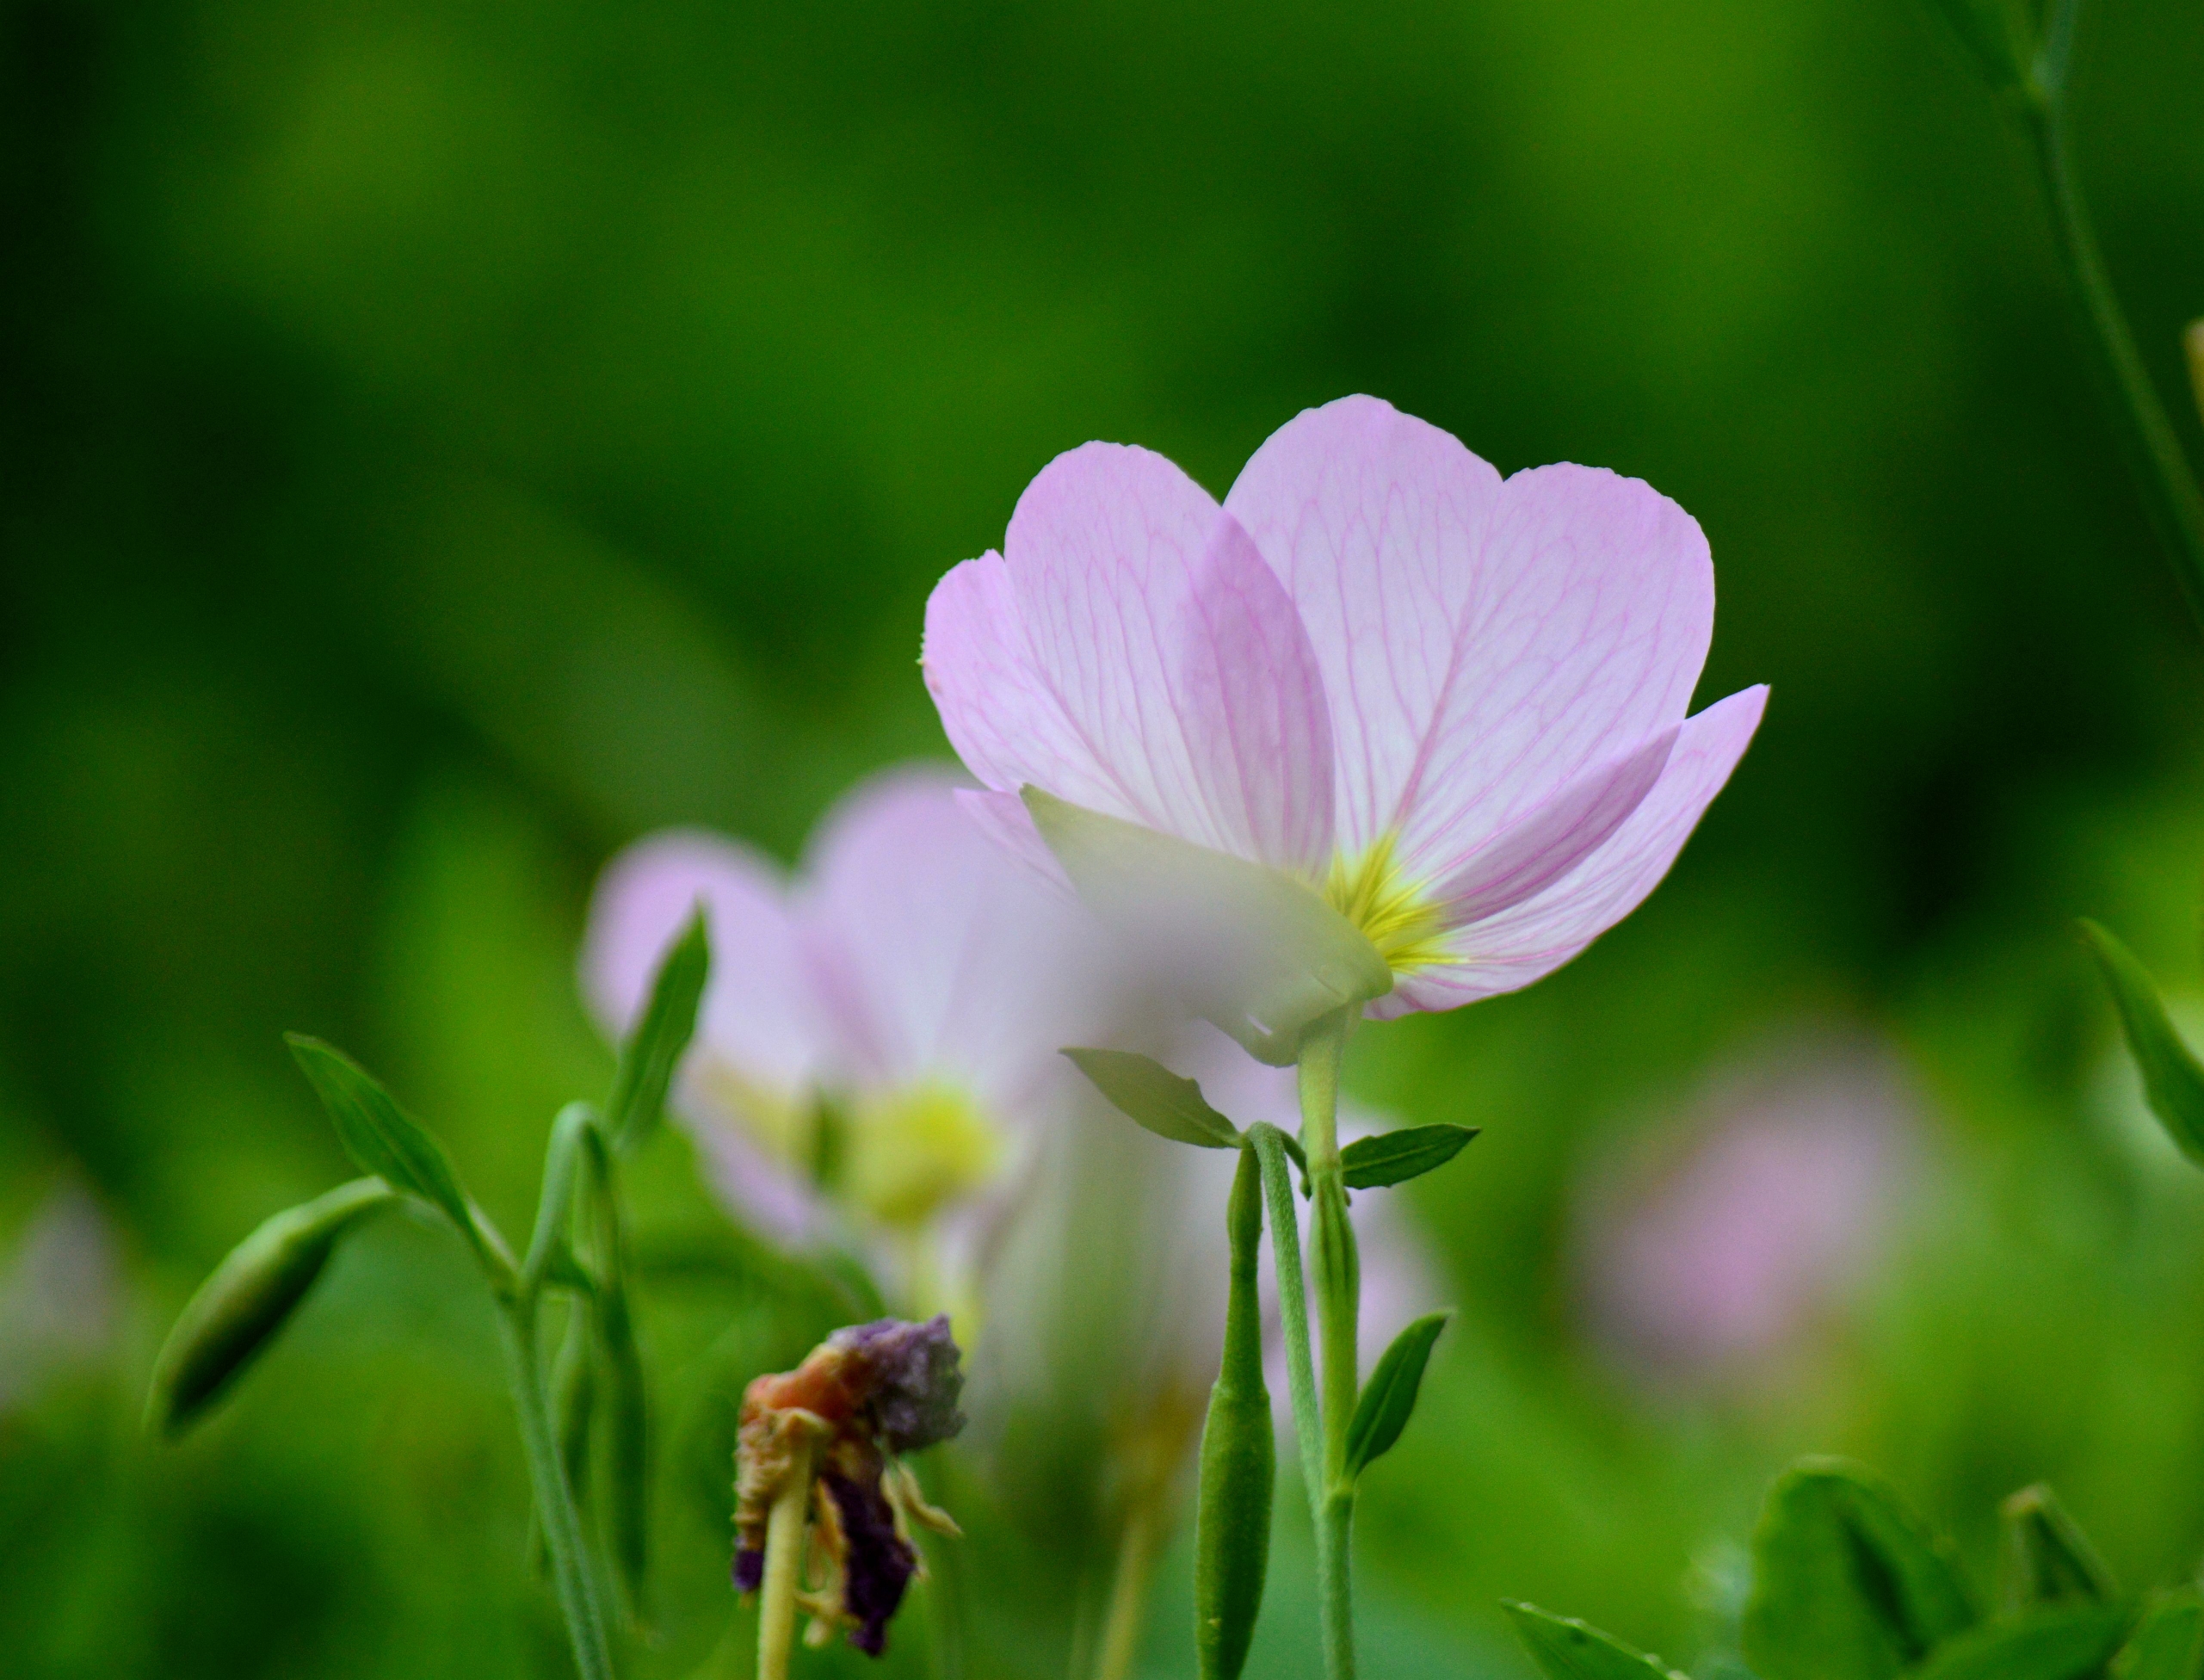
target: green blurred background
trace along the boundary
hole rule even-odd
[[[2102,418],[2016,141],[1928,17],[1904,0],[1189,7],[268,4],[268,0],[10,1],[0,59],[0,1670],[25,1676],[557,1676],[566,1658],[526,1547],[525,1489],[477,1287],[454,1242],[398,1220],[373,1226],[223,1415],[178,1448],[145,1442],[136,1424],[151,1352],[193,1284],[256,1220],[348,1171],[278,1033],[309,1029],[349,1046],[443,1131],[499,1220],[522,1225],[548,1115],[610,1066],[574,998],[571,959],[596,867],[654,825],[707,822],[789,855],[837,791],[874,765],[945,749],[914,665],[923,597],[945,567],[997,541],[1018,490],[1055,451],[1096,435],[1160,448],[1219,492],[1261,438],[1303,405],[1365,390],[1447,427],[1503,469],[1569,458],[1645,477],[1705,524],[1722,598],[1703,701],[1763,679],[1775,696],[1757,744],[1666,886],[1581,962],[1523,996],[1366,1033],[1349,1077],[1366,1102],[1487,1132],[1411,1200],[1460,1318],[1408,1437],[1363,1501],[1370,1675],[1514,1674],[1495,1601],[1525,1596],[1715,1669],[1760,1489],[1797,1452],[1845,1450],[1891,1472],[1985,1572],[1997,1497],[2048,1476],[2131,1584],[2189,1572],[2204,1539],[2204,1194],[2139,1137],[2071,917],[2102,917],[2178,991],[2198,992],[2204,664]],[[1901,1065],[1911,1140],[1873,1275],[1748,1371],[1649,1376],[1591,1336],[1579,1274],[1584,1188],[1679,1130],[1726,1067],[1834,1034]],[[2080,146],[2114,270],[2189,447],[2175,337],[2204,306],[2204,28],[2182,0],[2104,6],[2080,74]],[[698,1672],[725,1628],[723,1430],[741,1376],[800,1350],[818,1310],[695,1277],[656,1290],[645,1326],[661,1390],[660,1640],[634,1672]],[[979,1514],[960,1575],[1008,1628],[1048,1578]],[[1291,1489],[1258,1672],[1311,1671]],[[637,1187],[649,1220],[701,1232],[713,1220],[672,1139]],[[1151,1669],[1190,1674],[1182,1548],[1156,1600]],[[1051,1672],[1046,1642],[998,1638],[974,1673]],[[923,1615],[900,1630],[893,1671],[924,1672]]]

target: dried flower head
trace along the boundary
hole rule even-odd
[[[793,1604],[765,1607],[767,1622],[799,1607],[812,1616],[806,1642],[822,1645],[840,1627],[856,1647],[876,1657],[885,1650],[886,1625],[923,1563],[911,1536],[913,1524],[954,1535],[955,1522],[927,1502],[900,1455],[949,1439],[962,1429],[960,1356],[944,1314],[920,1324],[887,1319],[837,1331],[793,1372],[760,1376],[745,1391],[738,1430],[734,1580],[738,1591],[774,1593],[768,1567],[769,1547],[787,1544],[796,1553],[780,1572]]]

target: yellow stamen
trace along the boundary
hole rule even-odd
[[[1324,888],[1326,900],[1363,933],[1396,974],[1460,962],[1460,957],[1445,944],[1446,930],[1437,905],[1429,895],[1425,885],[1400,871],[1395,859],[1396,837],[1387,833],[1350,864],[1343,854],[1335,854]]]

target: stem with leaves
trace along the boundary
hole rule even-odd
[[[2120,408],[2122,437],[2170,554],[2180,588],[2200,627],[2204,627],[2204,495],[2141,357],[2101,253],[2073,158],[2069,120],[2071,74],[2081,0],[2053,0],[2034,61],[2018,91],[2020,108],[2055,231],[2060,256]]]

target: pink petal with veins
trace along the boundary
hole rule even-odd
[[[1711,637],[1713,578],[1703,534],[1683,510],[1640,482],[1572,465],[1530,469],[1505,481],[1448,435],[1371,398],[1349,398],[1300,415],[1261,447],[1225,501],[1287,586],[1318,653],[1330,697],[1340,785],[1339,837],[1349,858],[1393,832],[1400,868],[1422,880],[1450,876],[1487,843],[1592,772],[1682,720]]]
[[[1240,856],[1314,875],[1328,861],[1332,840],[1330,722],[1315,655],[1289,599],[1249,539],[1199,486],[1159,454],[1121,446],[1091,443],[1056,459],[1030,485],[1013,513],[1003,553],[964,563],[945,578],[929,602],[922,664],[952,742],[974,774],[1000,793],[1033,784],[1065,800]]]
[[[1457,930],[1446,942],[1461,958],[1457,964],[1422,969],[1402,977],[1394,993],[1369,1006],[1372,1016],[1392,1016],[1414,1010],[1443,1010],[1525,986],[1566,962],[1639,905],[1666,874],[1700,818],[1726,782],[1751,739],[1764,708],[1768,690],[1760,685],[1733,695],[1688,720],[1678,733],[1658,781],[1605,843],[1569,874],[1535,896]]]

